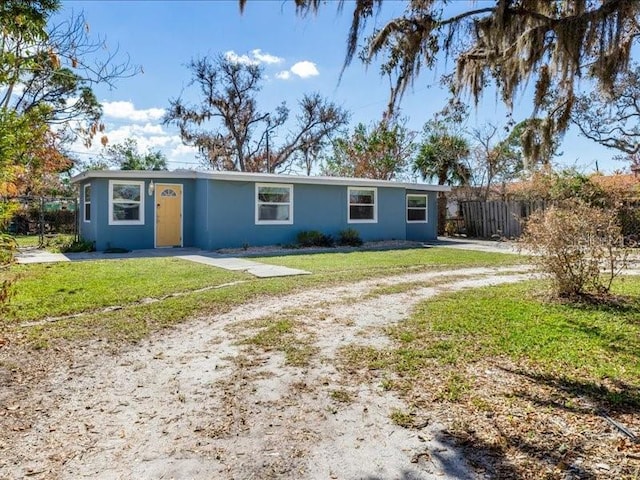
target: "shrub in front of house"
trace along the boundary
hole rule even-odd
[[[348,228],[339,232],[339,237],[338,244],[345,246],[362,246],[363,242],[358,231],[352,228]]]
[[[525,249],[534,254],[532,259],[551,279],[554,292],[559,297],[578,297],[588,294],[603,294],[608,293],[613,280],[627,266],[628,250],[624,245],[622,231],[615,214],[609,209],[604,209],[576,200],[563,202],[544,211],[537,211],[529,217],[521,241]]]
[[[91,252],[95,251],[95,246],[94,242],[89,241],[80,239],[81,240],[73,240],[60,245],[60,251],[63,253],[70,253]]]
[[[329,235],[324,234],[318,231],[313,230],[309,231],[300,231],[297,236],[297,242],[300,246],[305,247],[332,247],[334,244],[333,238]]]

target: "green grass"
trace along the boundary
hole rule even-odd
[[[151,259],[135,259],[103,260],[87,262],[71,262],[14,266],[11,271],[18,279],[13,297],[5,314],[6,318],[16,321],[27,321],[99,309],[108,306],[125,305],[149,297],[159,297],[175,292],[179,292],[251,278],[246,274],[228,271],[173,258],[155,258]]]
[[[415,420],[414,416],[407,412],[398,409],[394,409],[390,414],[390,418],[393,423],[404,428],[413,428],[415,424]]]
[[[263,319],[258,322],[260,329],[256,334],[246,339],[243,343],[254,345],[259,347],[265,351],[277,350],[285,354],[285,364],[297,367],[303,367],[308,366],[312,357],[317,350],[312,344],[311,337],[300,335],[300,326],[295,320],[290,318],[274,319]]]
[[[331,399],[339,403],[346,403],[344,404],[352,403],[353,399],[351,393],[344,389],[337,389],[331,391],[329,395]]]
[[[65,315],[84,313],[81,317],[58,321],[35,327],[21,327],[18,331],[35,345],[45,346],[59,338],[68,340],[94,338],[137,341],[155,330],[173,325],[191,317],[224,312],[236,305],[264,296],[280,295],[300,290],[416,271],[438,270],[456,267],[508,265],[524,261],[519,256],[456,251],[439,248],[394,251],[339,253],[256,259],[265,262],[304,268],[314,273],[306,276],[259,279],[247,274],[228,271],[177,259],[151,259],[103,260],[49,264],[14,265],[8,274],[18,277],[14,295],[3,315],[5,321],[0,323],[5,328],[18,323]],[[238,281],[243,283],[205,292],[193,293],[148,304],[135,304],[146,297],[157,297]],[[116,305],[124,308],[104,313],[97,310]]]
[[[568,368],[601,378],[640,378],[640,279],[631,277],[617,287],[619,292],[635,296],[623,307],[618,308],[605,305],[589,305],[561,304],[545,300],[542,296],[533,294],[541,291],[541,283],[524,283],[483,289],[448,295],[422,305],[410,322],[391,331],[395,338],[401,340],[403,335],[416,336],[407,344],[416,343],[427,331],[435,338],[446,338],[445,342],[453,342],[464,345],[464,349],[457,349],[459,354],[470,359],[491,355],[506,355],[516,360],[524,358],[552,371],[563,372]]]
[[[437,247],[429,248],[365,252],[333,253],[312,254],[257,258],[257,261],[320,273],[333,273],[348,272],[355,277],[375,276],[380,274],[404,272],[408,269],[446,269],[453,266],[457,268],[491,266],[504,266],[524,263],[526,259],[518,255],[470,251]]]
[[[40,242],[40,237],[37,235],[16,235],[11,237],[16,241],[17,246],[25,248],[26,247],[38,247]]]
[[[19,235],[13,236],[19,248],[31,248],[40,247],[53,252],[59,252],[61,247],[70,243],[73,242],[74,235],[70,234],[61,234],[53,236],[44,236],[44,245],[40,246],[40,239],[39,235]]]
[[[552,302],[541,294],[545,286],[542,282],[526,282],[445,294],[423,303],[409,320],[387,329],[388,334],[395,340],[395,347],[380,350],[369,347],[349,347],[342,351],[343,362],[350,368],[376,369],[402,378],[400,389],[412,389],[412,383],[427,372],[452,370],[439,396],[442,400],[459,401],[471,386],[458,372],[464,371],[464,366],[485,359],[507,357],[523,368],[536,372],[542,378],[553,379],[577,386],[593,388],[604,383],[624,385],[622,398],[614,398],[620,388],[609,389],[609,401],[622,400],[640,404],[640,277],[628,277],[614,286],[618,294],[627,296],[622,304],[577,305]]]

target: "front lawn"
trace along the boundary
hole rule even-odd
[[[525,362],[548,374],[588,378],[599,382],[608,379],[634,384],[636,389],[640,387],[640,278],[630,276],[616,286],[616,290],[630,297],[622,304],[579,305],[559,303],[546,299],[543,282],[529,282],[490,287],[443,295],[422,304],[410,320],[389,329],[390,335],[396,340],[405,360],[401,367],[411,372],[423,366],[424,358],[410,356],[410,352],[447,352],[435,357],[454,365],[471,363],[485,358],[505,356],[518,363]]]
[[[382,388],[396,390],[407,400],[409,411],[401,413],[410,426],[423,422],[432,415],[453,419],[447,428],[458,444],[468,448],[467,453],[472,462],[495,478],[637,478],[640,466],[634,459],[640,454],[640,444],[636,444],[607,419],[613,417],[621,427],[640,435],[640,312],[640,277],[627,277],[614,285],[619,301],[599,304],[562,304],[548,300],[545,282],[533,281],[442,294],[421,304],[410,319],[385,329],[394,344],[386,348],[350,346],[341,350],[341,369],[348,375],[378,376]]]
[[[99,260],[88,262],[73,262],[21,265],[17,265],[11,270],[17,279],[15,294],[9,303],[6,318],[16,321],[28,321],[94,310],[109,306],[121,306],[149,297],[159,297],[172,293],[185,291],[249,278],[246,274],[228,271],[173,258],[150,258],[146,259]]]
[[[225,311],[234,306],[261,295],[279,295],[297,290],[399,274],[408,271],[442,270],[460,267],[505,265],[523,262],[523,258],[512,255],[433,248],[394,251],[338,253],[261,258],[255,260],[309,270],[313,275],[267,279],[258,279],[248,274],[232,272],[175,258],[108,260],[13,266],[10,273],[18,278],[12,298],[4,315],[4,326],[63,315],[87,313],[80,317],[23,329],[39,344],[45,344],[51,338],[113,337],[137,340],[155,329],[174,324],[194,316]],[[175,293],[187,294],[147,304],[135,303],[147,298],[163,297]],[[221,289],[202,292],[191,292],[199,288],[233,283]],[[97,310],[113,306],[123,307],[114,311],[93,313]]]
[[[358,277],[363,278],[380,275],[385,275],[412,270],[425,270],[493,266],[505,266],[526,263],[526,258],[517,255],[454,249],[443,247],[424,248],[382,251],[357,251],[345,253],[328,253],[296,255],[256,258],[256,261],[306,270],[316,273],[325,273],[338,274],[347,271],[353,278]]]

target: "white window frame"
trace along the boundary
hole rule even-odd
[[[255,183],[255,225],[293,225],[294,191],[293,184],[260,183]],[[260,205],[289,205],[289,220],[260,220],[259,217]],[[259,197],[260,187],[279,188],[285,188],[289,190],[289,202],[260,202]]]
[[[406,223],[428,223],[428,195],[424,194],[406,194]],[[409,209],[414,210],[424,210],[425,214],[425,220],[409,220]],[[409,207],[409,197],[421,197],[425,199],[425,207]]]
[[[109,180],[109,198],[108,202],[109,208],[109,225],[144,225],[144,212],[145,190],[145,181],[119,180]],[[139,211],[140,215],[138,220],[115,220],[113,217],[113,208],[114,204],[113,197],[113,189],[115,184],[120,185],[137,185],[140,189],[140,199],[139,203],[140,207]],[[129,201],[127,202],[114,202],[117,203],[137,203],[133,201]]]
[[[87,217],[87,206],[88,204],[91,208],[91,199],[90,195],[87,195],[87,189],[91,189],[91,183],[90,183],[83,185],[83,219],[84,223],[90,223],[91,221],[91,209],[89,212],[90,214],[88,220]]]
[[[347,198],[347,213],[348,223],[377,223],[378,219],[378,192],[376,187],[357,187],[348,187]],[[372,191],[374,200],[373,207],[373,219],[351,219],[351,213],[350,206],[371,206],[371,204],[355,204],[351,204],[351,192],[355,190],[359,190]]]

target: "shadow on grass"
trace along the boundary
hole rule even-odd
[[[585,294],[577,299],[565,299],[563,303],[577,310],[591,313],[598,312],[613,314],[633,314],[640,315],[640,299],[636,296],[609,294],[599,295]]]
[[[592,454],[593,447],[587,436],[564,434],[553,429],[541,429],[532,434],[532,426],[506,430],[496,420],[493,424],[497,434],[495,441],[487,441],[486,436],[471,427],[441,434],[439,441],[455,448],[461,448],[468,463],[478,472],[489,478],[511,479],[530,478],[530,473],[535,472],[536,478],[545,478],[545,472],[562,472],[563,478],[587,480],[601,478],[601,472],[595,470],[592,462],[586,461]],[[523,370],[500,367],[505,371],[520,377],[538,384],[546,394],[527,393],[526,389],[514,392],[515,397],[538,406],[554,418],[562,410],[581,416],[602,417],[603,428],[607,417],[625,413],[637,413],[640,409],[640,388],[621,382],[612,382],[610,386],[603,386],[596,383],[528,372]],[[617,433],[621,438],[628,434],[618,429]],[[638,431],[629,433],[637,435]],[[614,460],[606,459],[605,463]]]
[[[472,480],[478,477],[471,470],[468,464],[460,453],[460,445],[454,442],[452,438],[448,435],[440,433],[435,438],[437,442],[447,446],[447,449],[436,449],[428,451],[425,461],[424,468],[431,473],[435,473],[438,477],[449,478],[454,478],[457,480]],[[364,477],[363,480],[417,480],[425,478],[420,474],[417,475],[413,472],[405,470],[391,477],[386,477],[375,475]],[[416,463],[421,471],[420,465],[423,461],[419,459]]]
[[[640,410],[640,387],[621,381],[611,381],[611,386],[607,386],[588,381],[560,377],[549,374],[533,373],[522,370],[512,370],[501,366],[504,371],[524,377],[538,384],[548,386],[573,396],[583,399],[584,407],[569,407],[559,402],[546,400],[540,404],[573,411],[577,413],[591,413],[603,411],[613,414],[620,413],[634,413]],[[527,396],[523,394],[519,394],[523,398]],[[534,397],[528,399],[535,401]]]
[[[537,442],[524,435],[509,434],[503,430],[498,429],[501,436],[501,442],[496,444],[486,442],[474,431],[452,434],[449,443],[455,442],[457,446],[462,447],[468,462],[475,468],[477,472],[483,474],[482,478],[511,479],[531,478],[531,467],[535,467],[535,478],[546,478],[543,473],[544,469],[557,472],[558,468],[563,469],[565,479],[571,479],[591,480],[598,477],[592,472],[579,464],[578,459],[584,455],[584,450],[582,445],[574,443],[567,449],[566,438],[543,435],[539,436]],[[515,465],[508,458],[514,458],[514,453],[520,460],[520,465]],[[446,442],[445,437],[441,441]]]

